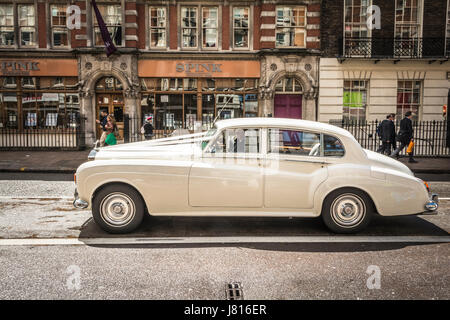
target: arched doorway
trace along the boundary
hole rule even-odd
[[[303,87],[298,79],[291,77],[286,77],[281,79],[277,82],[275,86],[274,105],[274,116],[281,118],[287,118],[302,119],[302,114]]]
[[[114,115],[119,131],[119,140],[123,140],[124,116],[124,103],[123,86],[120,80],[112,76],[108,76],[99,79],[96,84],[95,88],[96,98],[96,119],[100,119],[100,114],[103,110],[109,114]],[[98,125],[96,128],[96,138],[100,139],[102,132],[102,128]]]

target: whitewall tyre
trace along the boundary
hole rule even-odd
[[[92,212],[94,220],[102,229],[109,233],[128,233],[134,231],[141,223],[144,217],[145,207],[141,196],[134,188],[121,184],[113,184],[105,187],[96,194],[92,202]]]
[[[336,233],[356,233],[367,227],[370,221],[374,211],[374,207],[371,199],[367,194],[357,189],[349,188],[342,188],[331,193],[325,198],[322,209],[322,218],[326,226],[332,231]]]

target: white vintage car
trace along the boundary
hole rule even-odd
[[[373,215],[391,216],[408,215],[435,211],[439,205],[437,195],[431,195],[427,184],[414,176],[408,167],[393,159],[362,148],[348,131],[331,125],[310,121],[274,118],[244,118],[220,121],[208,132],[94,149],[89,156],[90,160],[79,167],[76,173],[76,188],[74,206],[78,208],[91,208],[95,222],[107,232],[116,233],[130,232],[139,226],[145,214],[157,216],[199,216],[317,217],[321,216],[327,227],[337,233],[351,233],[359,231],[366,227]]]

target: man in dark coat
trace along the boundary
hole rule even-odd
[[[395,149],[395,136],[396,138],[394,119],[395,121],[395,116],[394,114],[391,114],[387,115],[385,120],[384,120],[380,123],[378,133],[382,143],[381,147],[376,151],[383,154],[391,155],[391,148],[394,147]]]
[[[399,156],[399,152],[410,144],[411,141],[415,141],[413,139],[413,134],[414,132],[411,117],[412,119],[412,112],[408,110],[405,114],[405,118],[401,120],[400,124],[400,128],[399,132],[397,136],[397,139],[400,143],[400,147],[396,148],[392,155],[398,158]],[[418,162],[413,158],[413,150],[409,155],[409,161],[410,163],[414,163]]]
[[[153,136],[153,126],[151,122],[152,122],[152,117],[148,117],[146,120],[145,124],[143,126],[144,132],[144,136],[146,140],[150,140]]]

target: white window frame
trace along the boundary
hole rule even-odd
[[[404,115],[404,111],[403,113],[404,108],[402,106],[402,114],[400,115],[399,116],[397,112],[398,108],[398,94],[400,89],[398,85],[399,85],[399,82],[418,82],[420,86],[419,91],[419,98],[417,104],[417,111],[416,118],[412,120],[420,120],[422,115],[423,105],[423,99],[424,81],[419,79],[411,79],[413,80],[407,79],[398,79],[397,81],[397,85],[396,100],[397,100],[395,113],[397,118],[403,119]],[[413,102],[412,105],[414,104]]]
[[[233,6],[231,9],[231,31],[232,37],[231,35],[232,43],[231,47],[235,50],[249,50],[251,45],[252,19],[251,21],[252,15],[252,8],[249,6]],[[243,27],[235,28],[234,21],[234,10],[236,9],[247,9],[248,11],[248,18],[247,35],[248,41],[247,46],[243,47],[239,47],[235,46],[235,30],[246,30]]]
[[[153,6],[153,5],[148,7],[148,22],[149,38],[148,36],[149,42],[149,48],[154,49],[166,49],[168,46],[168,38],[169,34],[168,29],[168,8],[165,6]],[[162,9],[164,12],[164,27],[154,26],[152,26],[152,18],[151,14],[153,9],[160,10]],[[162,46],[156,46],[152,45],[152,30],[162,30],[160,29],[164,29],[165,34],[164,45]]]
[[[12,48],[17,47],[18,43],[17,44],[17,39],[15,30],[16,23],[17,25],[15,13],[16,7],[14,4],[15,3],[1,3],[0,5],[3,6],[11,6],[12,8],[12,16],[13,22],[11,26],[0,26],[1,29],[5,29],[12,28],[13,36],[13,43],[11,44],[1,44],[0,47],[5,48]],[[6,18],[9,15],[5,15]]]
[[[409,36],[408,38],[398,37],[397,34],[397,27],[404,24],[397,22],[397,14],[396,16],[397,9],[397,5],[399,0],[395,0],[394,15],[394,56],[402,58],[404,56],[396,54],[397,43],[405,40],[410,42],[411,49],[411,53],[406,56],[408,57],[414,55],[418,57],[422,56],[421,47],[419,44],[419,42],[422,37],[423,31],[423,11],[424,9],[423,0],[417,0],[417,36],[413,37]],[[405,26],[410,27],[409,32],[410,33],[412,25],[411,23],[404,23]],[[401,50],[407,50],[406,48]]]
[[[204,50],[218,50],[219,46],[219,19],[220,11],[218,6],[201,6],[201,32],[201,37],[199,37],[199,40],[201,40],[201,48]],[[217,14],[216,19],[216,26],[215,28],[207,27],[204,26],[204,10],[207,9],[215,9]],[[215,45],[214,47],[210,47],[204,46],[204,41],[206,37],[205,38],[204,31],[206,29],[214,29],[216,30],[215,37]]]
[[[348,24],[351,28],[352,28],[356,26],[362,26],[367,28],[367,38],[371,39],[372,37],[372,31],[371,29],[366,27],[367,19],[367,12],[361,12],[360,16],[364,16],[366,18],[363,23],[362,21],[358,23],[353,22],[353,18],[354,2],[356,0],[345,0],[344,2],[343,19],[343,43],[344,55],[346,55],[347,54],[346,49],[346,39],[348,39],[346,36],[346,28]],[[348,22],[346,19],[346,9],[349,3],[350,2],[351,2],[352,12],[352,20]],[[350,51],[350,55],[353,57],[363,56],[364,55],[359,55],[351,54],[351,48]],[[373,1],[372,0],[368,0],[368,7],[372,5]],[[352,37],[349,39],[354,39],[360,38],[361,38],[360,33],[357,38],[356,37]],[[371,56],[372,50],[370,50],[366,56]]]
[[[199,42],[200,42],[199,31],[199,11],[200,11],[198,6],[181,6],[180,11],[180,47],[184,50],[190,50],[197,49],[200,47]],[[196,13],[196,17],[195,18],[196,24],[195,28],[193,27],[184,27],[182,19],[184,18],[183,15],[183,10],[186,9],[194,9]],[[196,45],[194,46],[184,46],[183,33],[184,28],[185,29],[195,30]]]
[[[276,48],[306,48],[307,46],[307,6],[301,5],[285,5],[283,6],[276,6],[275,13],[275,44]],[[278,26],[277,25],[278,10],[283,8],[303,8],[305,13],[304,24],[303,26],[292,26],[288,27]],[[278,29],[284,29],[287,28],[294,28],[294,29],[298,28],[303,31],[304,37],[304,46],[296,46],[278,45],[277,43],[277,39]]]
[[[125,12],[124,7],[121,0],[121,4],[115,3],[100,3],[99,2],[98,7],[103,6],[117,6],[121,8],[121,20],[120,24],[113,25],[109,25],[105,22],[107,28],[120,25],[121,27],[121,40],[122,40],[120,45],[116,44],[113,39],[111,39],[114,46],[119,47],[125,47],[125,22],[124,24],[125,18]],[[100,47],[104,46],[102,40],[102,44],[96,44],[96,37],[97,33],[96,32],[97,28],[100,32],[95,12],[92,8],[92,28],[93,36],[92,40],[94,48],[95,47]],[[103,19],[105,20],[105,17],[103,15]],[[99,33],[100,38],[101,37],[101,33]]]
[[[351,88],[350,92],[361,92],[363,91],[359,89],[357,90],[354,89],[353,85],[355,81],[364,82],[366,83],[365,88],[366,96],[366,100],[364,106],[364,117],[363,121],[367,120],[368,116],[369,108],[370,104],[369,103],[369,99],[370,95],[369,94],[370,84],[370,80],[366,79],[344,79],[343,82],[343,95],[346,90],[345,82],[350,80],[351,84]],[[355,121],[350,118],[350,108],[348,114],[344,113],[344,101],[342,101],[342,108],[343,106],[342,115],[344,119],[346,114],[347,115],[347,119],[351,121]],[[359,116],[356,121],[360,121]],[[343,98],[341,99],[344,99],[344,95]]]
[[[18,46],[24,48],[34,48],[38,46],[38,42],[37,40],[38,38],[37,33],[38,35],[37,20],[37,11],[36,7],[34,3],[21,3],[16,6],[17,10],[17,22],[16,22],[18,33]],[[32,26],[26,25],[28,26],[20,26],[20,8],[25,6],[32,7],[33,7],[34,11],[34,25]],[[29,45],[23,45],[22,42],[22,28],[33,28],[34,30],[33,43]],[[29,17],[29,15],[26,16]]]
[[[67,6],[64,4],[56,3],[52,3],[49,5],[50,13],[49,11],[50,23],[50,30],[51,44],[52,48],[61,49],[69,48],[71,45],[71,40],[70,42],[71,35],[70,31],[67,27],[67,21],[68,17],[65,9],[64,12],[66,15],[66,25],[64,26],[59,25],[54,27],[53,22],[53,14],[52,10],[54,6],[62,6],[66,8]],[[54,30],[56,29],[65,29],[67,36],[67,45],[65,45],[55,46],[54,41]]]

